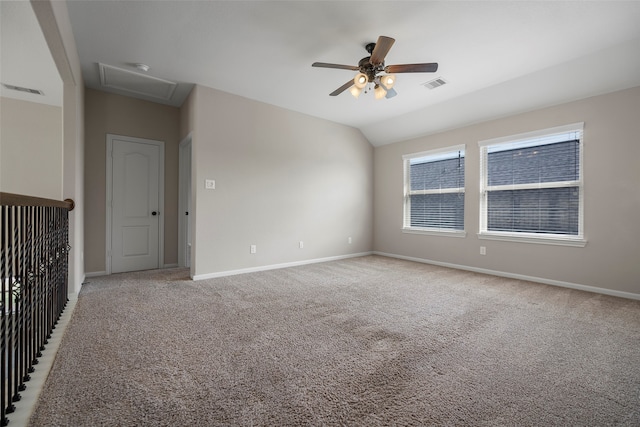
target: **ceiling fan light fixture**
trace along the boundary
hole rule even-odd
[[[387,74],[389,75],[384,75],[380,77],[381,85],[387,90],[391,89],[394,85],[396,80],[396,76],[392,74]]]
[[[354,85],[350,89],[350,93],[357,99],[360,95],[363,89],[364,88],[360,88]]]
[[[366,74],[362,73],[359,73],[355,76],[354,81],[354,85],[359,89],[363,89],[366,85],[368,81],[368,78]]]
[[[376,84],[374,89],[374,93],[375,99],[381,99],[385,97],[387,93],[387,92],[383,86],[378,84]]]

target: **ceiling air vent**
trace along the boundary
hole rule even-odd
[[[440,77],[422,84],[424,86],[429,89],[434,89],[444,85],[448,83],[443,79]]]
[[[116,89],[163,100],[169,100],[177,86],[177,83],[165,80],[139,73],[99,63],[101,84],[105,87]]]
[[[2,83],[2,84],[6,89],[18,91],[28,93],[40,95],[44,95],[44,92],[40,90],[36,89],[27,88],[13,85]]]

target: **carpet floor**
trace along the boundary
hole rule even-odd
[[[381,426],[462,425],[485,426],[570,426],[640,425],[640,302],[625,299],[376,256],[351,259],[193,282],[183,268],[95,277],[84,286],[31,420],[31,426],[283,426]]]

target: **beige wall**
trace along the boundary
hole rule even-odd
[[[58,107],[2,97],[0,101],[0,191],[61,200],[63,193],[63,178],[62,174],[63,162],[63,135],[62,108]]]
[[[193,240],[195,244],[192,273],[197,276],[338,256],[370,251],[372,243],[373,148],[358,130],[197,85],[190,97],[193,132],[193,161],[195,217]],[[205,179],[215,179],[216,190],[204,190]],[[249,254],[251,244],[257,245],[257,254]],[[183,126],[189,126],[190,119],[183,117]],[[304,249],[299,249],[299,241],[304,241]],[[347,244],[350,236],[353,243]]]
[[[184,102],[180,109],[180,141],[182,141],[193,131],[194,127],[195,113],[194,114],[195,95],[195,91],[192,91]]]
[[[84,106],[84,83],[79,59],[68,13],[66,3],[57,1],[49,3],[55,22],[51,22],[51,28],[42,28],[49,43],[53,58],[57,65],[63,82],[63,101],[64,173],[63,198],[75,200],[75,209],[69,214],[70,226],[70,242],[71,250],[69,262],[69,283],[78,294],[85,277],[84,260]]]
[[[640,144],[637,139],[640,134],[640,86],[631,89],[462,128],[430,136],[376,148],[374,158],[375,182],[375,202],[374,249],[379,252],[475,268],[528,276],[553,281],[596,287],[626,293],[640,294],[640,161]],[[557,126],[584,121],[585,236],[588,242],[584,248],[479,240],[479,154],[478,141]],[[466,144],[465,238],[456,238],[402,233],[403,197],[403,174],[402,155],[459,144]],[[486,245],[487,255],[481,256],[478,249]]]
[[[73,199],[76,207],[69,215],[69,243],[71,248],[69,256],[69,277],[70,293],[77,294],[85,277],[83,265],[83,170],[84,125],[82,108],[84,88],[78,57],[65,2],[35,1],[30,3],[45,41],[52,58],[40,58],[44,61],[54,60],[58,75],[49,77],[60,80],[63,91],[62,108],[5,98],[0,99],[0,190],[55,199]],[[12,63],[2,65],[19,68],[22,64]],[[25,26],[24,31],[31,31],[31,27]],[[25,33],[26,38],[34,36]]]
[[[90,89],[86,89],[85,94],[85,210],[85,268],[87,272],[105,272],[106,222],[106,134],[112,134],[165,141],[165,160],[164,253],[166,265],[177,264],[177,229],[178,187],[178,156],[180,113],[178,108],[149,102]]]
[[[84,85],[81,75],[77,73],[79,86],[72,82],[65,82],[64,87],[63,115],[64,151],[64,176],[63,199],[72,199],[75,203],[74,210],[70,212],[69,217],[71,255],[69,261],[70,283],[75,293],[79,293],[85,277],[84,258],[84,131]]]

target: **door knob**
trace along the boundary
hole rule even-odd
[[[156,211],[152,211],[152,215],[155,216],[159,213]]]

